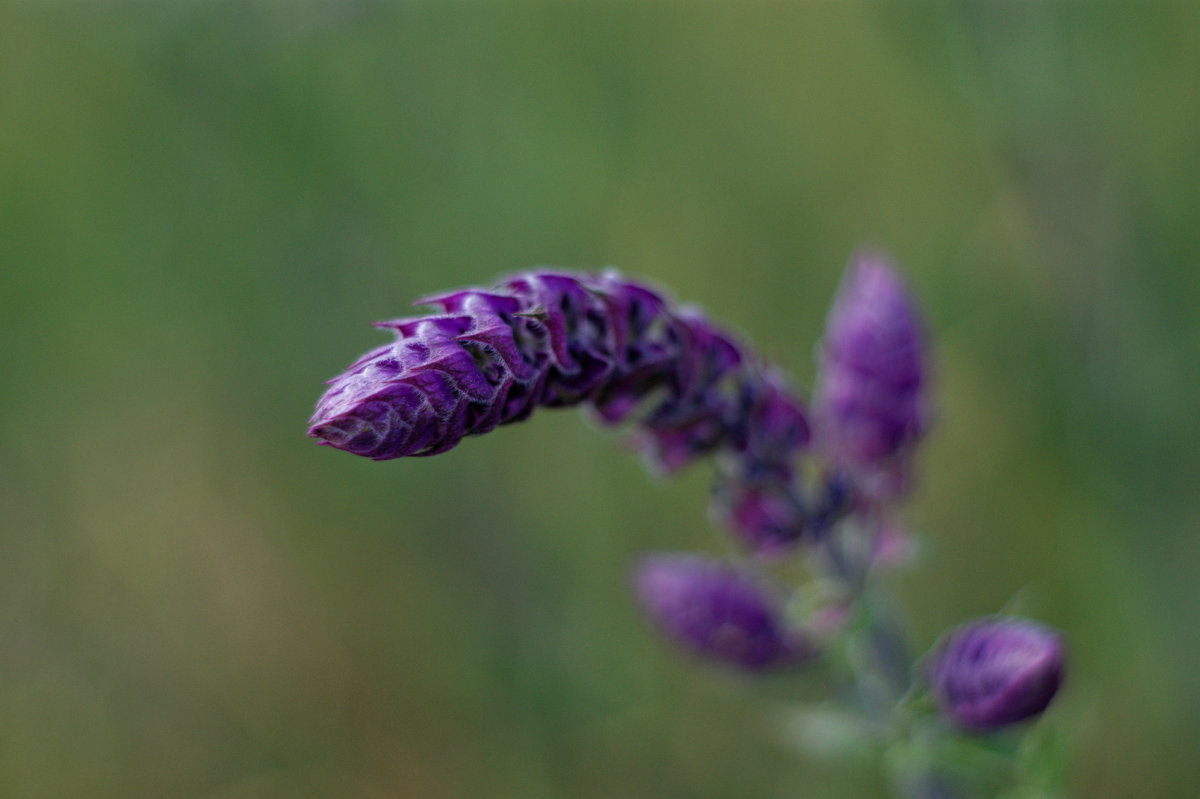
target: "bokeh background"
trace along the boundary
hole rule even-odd
[[[1071,682],[1050,716],[1066,738],[1074,797],[1194,797],[1200,789],[1200,602],[1195,591],[1200,553],[1200,312],[1200,5],[1133,3],[720,4],[22,3],[0,6],[0,789],[2,797],[513,797],[883,797],[880,773],[800,754],[778,735],[778,707],[815,690],[802,679],[759,684],[696,666],[652,636],[628,596],[628,564],[642,549],[722,547],[705,514],[709,475],[703,466],[670,483],[650,481],[619,439],[572,412],[547,412],[435,458],[374,464],[314,445],[303,433],[323,381],[385,337],[367,323],[403,314],[413,297],[543,263],[584,269],[615,265],[705,305],[808,385],[824,313],[849,254],[863,242],[889,248],[909,275],[936,341],[938,425],[923,452],[920,489],[905,515],[924,535],[924,558],[893,584],[906,603],[914,645],[927,647],[945,627],[1011,603],[1066,630],[1072,646]]]

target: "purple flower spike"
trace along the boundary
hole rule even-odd
[[[377,460],[439,454],[457,445],[461,440],[528,417],[536,407],[590,406],[605,424],[634,421],[636,442],[656,471],[672,472],[707,454],[720,454],[722,472],[745,484],[739,494],[765,492],[758,515],[771,520],[751,523],[755,531],[785,513],[785,532],[772,538],[796,540],[804,518],[797,507],[784,508],[798,455],[811,438],[803,404],[778,373],[696,310],[676,306],[659,293],[610,271],[597,275],[534,271],[511,277],[492,290],[464,289],[423,299],[441,312],[379,323],[397,336],[395,342],[367,353],[333,381],[317,406],[308,433],[323,444]],[[753,508],[720,513],[721,517],[745,517]],[[754,531],[743,536],[749,543],[765,537]]]
[[[1064,670],[1064,646],[1058,633],[1031,621],[1017,618],[991,618],[970,623],[955,630],[940,644],[930,663],[929,677],[933,692],[944,714],[969,731],[986,732],[1036,716],[1047,707],[1061,684]]]
[[[880,484],[883,493],[894,493],[902,487],[907,457],[927,426],[928,412],[924,390],[927,370],[924,337],[918,313],[902,281],[885,257],[866,253],[854,258],[844,278],[827,321],[820,354],[820,369],[814,405],[815,418],[826,447],[861,477]]]
[[[814,651],[805,639],[786,628],[774,600],[764,589],[732,567],[706,557],[684,554],[659,554],[643,558],[636,575],[637,593],[644,610],[669,637],[697,654],[746,670],[757,671],[797,664],[811,657]]]
[[[536,406],[592,405],[604,422],[616,423],[638,412],[642,445],[660,467],[673,470],[718,447],[770,462],[790,460],[809,438],[800,400],[789,393],[779,375],[767,370],[735,340],[694,310],[675,308],[659,293],[609,272],[599,275],[529,272],[509,279],[493,290],[465,289],[427,298],[421,303],[441,307],[442,313],[379,323],[396,334],[396,342],[369,352],[330,384],[311,421],[310,434],[328,445],[379,460],[443,452],[463,439],[527,417]]]

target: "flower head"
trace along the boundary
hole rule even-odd
[[[441,312],[378,323],[395,334],[395,341],[368,353],[331,381],[310,422],[310,435],[331,446],[376,459],[438,454],[458,444],[465,436],[486,433],[498,425],[523,420],[536,408],[590,404],[604,422],[615,424],[633,415],[644,450],[659,468],[672,471],[717,448],[739,453],[755,461],[786,462],[809,441],[803,406],[778,373],[764,367],[750,350],[694,309],[676,307],[656,291],[609,271],[598,275],[534,271],[513,276],[492,289],[465,289],[425,298],[419,304],[436,306]]]
[[[988,731],[1036,716],[1047,707],[1060,686],[1064,671],[1064,646],[1058,633],[1032,621],[1010,617],[996,617],[968,623],[951,632],[941,643],[930,662],[928,675],[934,695],[944,714],[966,729],[977,731]]]
[[[772,596],[758,584],[731,566],[703,556],[682,554],[659,554],[646,557],[641,563],[636,574],[637,593],[644,610],[664,633],[696,654],[747,670],[761,670],[795,664],[813,655],[812,647],[806,639],[785,625],[781,613]]]
[[[788,499],[796,458],[808,445],[810,434],[804,405],[779,372],[763,363],[754,352],[695,309],[678,306],[653,289],[611,271],[597,274],[536,271],[517,274],[491,289],[463,289],[425,298],[420,304],[435,306],[438,312],[378,324],[395,335],[395,340],[366,354],[330,383],[310,422],[309,435],[332,447],[377,460],[441,454],[468,437],[529,417],[537,407],[588,406],[606,425],[632,421],[636,443],[654,470],[669,474],[707,455],[719,455],[722,471],[745,484],[735,488],[738,505],[731,517],[746,543],[795,541],[804,518]]]

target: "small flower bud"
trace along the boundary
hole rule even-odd
[[[933,692],[944,714],[966,729],[979,732],[986,732],[1036,716],[1046,708],[1061,684],[1064,670],[1064,647],[1059,635],[1046,627],[1025,619],[996,617],[968,623],[951,632],[939,646],[930,663],[929,678]]]
[[[665,634],[697,654],[750,671],[759,671],[798,663],[814,654],[808,641],[785,626],[781,611],[769,593],[733,567],[703,556],[683,554],[659,554],[646,557],[636,572],[636,590],[643,608]]]
[[[783,554],[791,549],[801,538],[808,529],[808,520],[803,508],[789,492],[787,483],[782,481],[759,484],[731,479],[718,480],[712,505],[713,515],[733,532],[750,551],[766,556]]]
[[[894,493],[902,486],[905,460],[926,427],[928,413],[923,389],[926,381],[926,351],[918,312],[902,281],[887,260],[878,255],[861,255],[851,262],[829,315],[820,352],[820,368],[814,406],[815,421],[830,453],[863,476],[872,478],[885,493]]]

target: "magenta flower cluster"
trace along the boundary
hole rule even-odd
[[[527,418],[538,407],[588,406],[604,424],[627,423],[651,467],[666,474],[711,455],[717,468],[712,515],[729,527],[742,548],[760,556],[787,553],[803,542],[828,557],[832,576],[853,593],[894,525],[880,522],[908,489],[912,456],[929,422],[928,353],[921,318],[901,278],[882,255],[864,254],[853,260],[832,307],[819,350],[817,382],[811,412],[779,371],[696,309],[677,305],[659,291],[610,271],[597,274],[534,271],[513,276],[492,288],[455,290],[419,301],[437,311],[378,324],[393,333],[395,340],[368,353],[331,381],[310,423],[310,435],[327,445],[376,460],[443,453],[469,437]],[[664,633],[692,652],[739,668],[756,671],[799,666],[820,656],[816,634],[787,620],[784,592],[763,577],[703,555],[661,554],[647,557],[636,572],[636,592],[644,610]],[[991,620],[959,630],[937,653],[928,681],[945,714],[967,730],[985,730],[1022,720],[1045,709],[1062,677],[1062,647],[1054,633],[1016,620]],[[837,530],[875,530],[864,562],[854,563]]]

